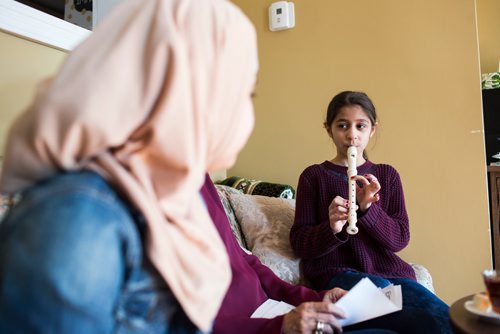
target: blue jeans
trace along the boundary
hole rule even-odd
[[[436,331],[444,334],[453,333],[449,321],[449,307],[429,290],[417,282],[413,280],[405,278],[395,278],[387,279],[379,276],[363,273],[350,271],[337,273],[330,281],[326,289],[330,289],[334,287],[340,287],[347,290],[351,289],[356,283],[364,277],[368,277],[376,286],[383,288],[391,284],[400,285],[402,290],[403,300],[403,311],[409,311],[410,314],[418,312],[428,316],[428,318],[434,318],[440,329]],[[411,319],[404,321],[404,325],[410,328],[416,329],[420,328],[425,329],[424,333],[437,333],[426,328],[427,325],[423,319],[412,323]],[[401,311],[393,314],[396,318]]]
[[[95,173],[86,171],[62,174],[33,186],[23,193],[21,201],[12,208],[0,225],[0,333],[200,333],[183,311],[168,287],[144,254],[144,219],[101,177]]]

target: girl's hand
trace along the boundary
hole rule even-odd
[[[337,195],[332,201],[329,207],[329,216],[330,226],[334,234],[336,234],[340,232],[347,221],[348,214],[349,201]]]
[[[357,192],[356,196],[359,207],[362,212],[365,212],[371,205],[371,204],[380,200],[380,196],[378,193],[381,188],[380,184],[375,176],[371,174],[366,174],[363,176],[359,175],[352,177],[363,184],[361,187],[357,186]]]
[[[282,332],[288,334],[305,333],[309,334],[314,332],[318,322],[324,323],[323,330],[324,333],[337,333],[342,333],[342,328],[339,322],[338,318],[346,318],[343,310],[334,304],[328,301],[323,301],[321,302],[306,302],[301,304],[284,316]]]

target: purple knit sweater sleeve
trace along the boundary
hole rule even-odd
[[[384,192],[384,196],[390,197],[384,201],[384,204],[374,203],[367,212],[359,217],[359,224],[363,225],[366,229],[368,235],[382,247],[392,252],[397,252],[405,248],[408,244],[410,239],[409,222],[406,210],[402,185],[399,175],[393,168],[387,170],[390,174],[388,188],[392,191],[388,192]]]
[[[334,235],[329,226],[328,208],[332,200],[337,196],[347,199],[348,189],[347,168],[326,161],[321,164],[311,166],[305,169],[298,180],[295,220],[290,235],[291,245],[297,255],[303,259],[304,273],[318,288],[323,288],[336,272],[350,270],[359,271],[386,277],[403,277],[415,279],[415,275],[411,266],[398,257],[395,253],[406,247],[409,241],[409,223],[405,205],[403,190],[399,174],[392,166],[381,164],[374,164],[368,161],[358,168],[358,174],[374,174],[381,184],[380,201],[374,204],[364,213],[358,212],[358,234],[352,236],[343,231]]]
[[[334,235],[330,228],[328,214],[328,207],[332,199],[331,194],[318,191],[321,187],[320,183],[320,178],[316,177],[316,166],[311,166],[302,173],[299,179],[296,195],[296,203],[295,220],[290,233],[290,241],[296,255],[304,259],[313,259],[318,257],[325,256],[347,241],[347,234],[343,232]]]

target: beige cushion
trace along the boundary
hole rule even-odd
[[[289,232],[293,223],[295,207],[295,199],[290,199],[278,198],[263,196],[232,193],[228,197],[246,240],[248,248],[255,255],[279,277],[285,281],[294,284],[298,284],[303,283],[300,278],[299,259],[294,255],[289,242]]]

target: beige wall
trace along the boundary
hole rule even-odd
[[[32,99],[34,94],[36,85],[41,79],[51,75],[55,72],[67,53],[32,42],[1,32],[0,33],[0,68],[0,156],[4,153],[5,137],[8,128],[14,118],[26,107]]]
[[[496,0],[476,0],[477,6],[478,25],[479,43],[480,53],[481,73],[488,73],[500,71],[500,21],[498,17],[500,10],[500,1]]]
[[[258,33],[261,66],[255,100],[256,126],[253,135],[228,174],[296,185],[299,174],[307,166],[333,157],[334,149],[321,125],[328,102],[335,93],[348,89],[365,91],[373,98],[380,115],[380,126],[375,145],[369,152],[372,161],[390,163],[399,170],[403,181],[411,224],[412,239],[409,247],[400,254],[404,259],[426,265],[433,275],[438,295],[449,303],[463,296],[483,290],[480,271],[491,266],[487,188],[482,123],[479,62],[477,48],[474,0],[404,0],[360,0],[352,1],[330,0],[295,0],[296,28],[287,31],[269,32],[267,25],[267,10],[271,0],[234,0],[254,22]]]

